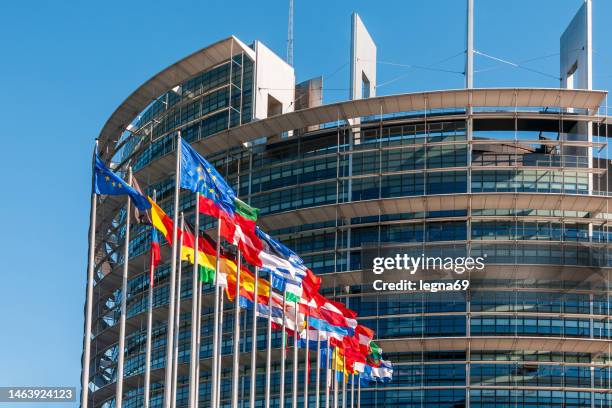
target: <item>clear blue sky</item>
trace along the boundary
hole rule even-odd
[[[0,6],[0,141],[0,177],[3,232],[0,236],[0,385],[79,385],[90,185],[90,154],[95,137],[116,106],[141,83],[173,62],[214,41],[234,33],[246,43],[258,38],[284,57],[286,44],[287,0],[261,2],[235,0],[231,11],[225,1],[23,1],[2,2]],[[350,12],[358,11],[378,45],[379,57],[379,84],[394,81],[378,89],[379,94],[462,87],[464,78],[460,74],[412,69],[390,64],[429,65],[461,53],[464,48],[465,0],[334,1],[296,0],[295,33],[295,63],[298,81],[324,74],[326,101],[347,99]],[[515,62],[548,56],[526,64],[531,68],[557,76],[559,37],[582,0],[476,0],[476,50]],[[612,82],[612,47],[605,41],[611,37],[612,1],[594,0],[594,88],[610,90]],[[555,79],[477,57],[476,86],[559,86]],[[436,66],[449,71],[464,71],[462,54]]]

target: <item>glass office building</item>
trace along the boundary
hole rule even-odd
[[[396,368],[392,382],[361,388],[361,407],[612,407],[610,245],[608,118],[603,112],[606,92],[563,89],[464,89],[383,96],[304,108],[276,114],[269,96],[267,117],[257,116],[258,62],[253,53],[230,38],[204,49],[171,66],[139,88],[112,115],[99,138],[103,159],[126,169],[129,164],[145,193],[153,194],[168,213],[173,213],[174,167],[177,130],[218,168],[242,199],[261,210],[260,225],[302,256],[311,269],[323,277],[323,293],[357,310],[360,322],[376,331],[376,340]],[[123,201],[107,198],[98,207],[98,241],[102,243],[97,253],[89,398],[93,407],[114,408],[121,288]],[[486,257],[486,270],[462,275],[472,283],[467,292],[376,292],[364,279],[364,252],[372,248],[416,255],[454,254]],[[150,228],[135,224],[131,231],[123,407],[141,407],[143,397]],[[163,397],[170,252],[165,247],[155,279],[151,406],[161,406]],[[177,406],[187,405],[191,307],[191,274],[183,272]],[[209,407],[212,306],[205,302],[202,332],[200,405]],[[240,349],[245,355],[251,353],[251,313],[243,313]],[[224,362],[221,405],[230,405],[230,365]],[[224,318],[223,354],[232,354],[232,317]],[[250,375],[248,362],[239,376],[244,406],[248,406]],[[179,208],[193,221],[194,196],[184,191]],[[264,358],[258,358],[258,406],[263,406]],[[260,352],[265,354],[265,324],[260,323],[257,339]],[[278,364],[272,391],[272,406],[278,406]],[[440,275],[430,279],[450,282],[458,276]],[[202,217],[202,229],[210,231],[213,221]],[[277,332],[273,345],[281,343]],[[227,303],[226,316],[233,315]]]

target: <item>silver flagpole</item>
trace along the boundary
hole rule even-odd
[[[304,381],[303,400],[303,404],[304,408],[308,408],[308,398],[309,376],[309,331],[308,316],[307,314],[306,319],[305,330],[305,348],[304,357],[305,361],[304,372]]]
[[[346,381],[344,373],[345,370],[346,372],[346,359],[344,354],[343,356],[343,366],[342,368],[343,370],[341,378],[342,378],[342,408],[346,408]]]
[[[360,408],[361,390],[361,383],[360,379],[361,373],[359,373],[358,376],[358,381],[357,398],[357,408]]]
[[[316,393],[315,398],[316,396],[315,402],[316,400],[315,408],[319,408],[320,404],[320,377],[321,355],[321,350],[320,333],[318,329],[317,328],[316,334],[317,332],[317,354],[316,377]]]
[[[216,267],[214,284],[215,288],[214,311],[213,346],[213,362],[211,380],[211,407],[217,407],[217,395],[219,379],[217,374],[219,363],[218,352],[220,348],[219,341],[219,302],[220,290],[218,277],[220,270],[220,258],[221,236],[221,220],[217,219],[217,232],[216,255]]]
[[[180,333],[181,300],[182,272],[182,252],[184,232],[184,215],[181,211],[180,222],[181,237],[179,240],[179,255],[177,276],[176,297],[175,327],[174,340],[173,365],[172,390],[172,408],[176,407],[176,402],[178,383],[178,368]]]
[[[354,393],[355,389],[354,385],[355,381],[355,376],[353,372],[351,375],[351,395],[350,404],[351,408],[354,408]]]
[[[293,348],[294,346],[293,355],[293,383],[292,406],[293,408],[297,408],[298,400],[298,368],[299,364],[298,355],[298,343],[297,339],[298,333],[298,312],[299,304],[296,300],[295,304],[294,315],[295,322],[294,325]]]
[[[240,336],[240,304],[239,299],[240,295],[241,267],[241,253],[238,249],[237,254],[236,288],[234,311],[233,340],[233,355],[232,378],[232,408],[238,408],[239,388],[239,358],[240,350],[239,346]]]
[[[336,372],[337,362],[337,354],[334,350],[334,354],[332,360],[332,365],[333,369],[332,370],[333,378],[332,382],[333,386],[334,398],[334,408],[338,408],[338,376]]]
[[[196,368],[196,377],[195,398],[194,407],[199,407],[199,392],[200,370],[200,361],[201,339],[202,301],[202,294],[203,282],[199,279],[198,286],[198,292],[197,301],[198,299],[197,310],[198,315],[197,322],[197,342],[196,353],[197,357]]]
[[[328,334],[327,338],[326,351],[326,372],[325,395],[325,408],[329,408],[329,401],[331,382],[331,370],[330,347],[330,337]]]
[[[197,394],[199,387],[199,380],[197,368],[199,364],[199,338],[198,334],[199,312],[199,299],[200,295],[199,286],[199,249],[199,231],[200,227],[199,206],[199,193],[196,192],[194,236],[194,248],[192,282],[192,299],[191,322],[191,338],[190,361],[189,396],[189,407],[192,408],[196,407]]]
[[[285,375],[286,353],[286,302],[286,287],[283,293],[283,302],[282,325],[281,332],[282,336],[281,341],[281,349],[280,380],[280,384],[279,407],[284,408],[285,396]]]
[[[253,312],[252,333],[251,340],[252,338],[251,357],[251,366],[250,389],[250,408],[255,408],[256,391],[257,363],[256,359],[257,347],[257,312],[258,286],[259,268],[255,266],[254,275],[254,297]]]
[[[95,246],[97,199],[94,186],[95,174],[94,162],[97,151],[97,140],[92,159],[92,174],[90,215],[89,238],[88,261],[86,292],[86,300],[84,330],[82,365],[81,394],[81,408],[88,408],[89,396],[89,374],[91,346],[93,298],[95,251]]]
[[[122,408],[124,370],[125,348],[125,339],[126,321],[128,281],[130,226],[130,211],[131,199],[128,194],[126,205],[125,225],[124,246],[122,276],[120,328],[119,337],[117,371],[115,405],[116,408]],[[132,185],[132,170],[130,166],[128,169],[128,185]]]
[[[269,296],[268,309],[267,336],[266,364],[265,393],[265,408],[270,408],[270,398],[271,376],[271,359],[272,337],[272,296]],[[269,272],[269,277],[270,289],[272,286],[272,274],[273,273]]]
[[[177,244],[176,246],[178,232],[177,229],[179,209],[180,179],[180,159],[181,131],[179,130],[177,135],[176,154],[175,179],[174,204],[173,211],[172,253],[171,262],[169,297],[168,306],[167,337],[165,366],[164,403],[164,408],[171,408],[171,403],[172,389],[171,385],[172,379],[172,373],[174,330],[174,321],[175,293],[177,258]]]
[[[217,370],[216,374],[218,379],[217,385],[217,403],[216,407],[220,406],[221,396],[222,370],[222,355],[223,333],[224,305],[224,293],[221,289],[220,295],[219,306],[220,310],[219,315],[219,327],[220,329],[218,337],[218,342],[219,346],[218,353],[218,361]]]
[[[144,397],[144,408],[150,408],[150,385],[151,363],[152,343],[153,305],[154,276],[155,272],[155,266],[153,263],[151,257],[150,272],[150,280],[148,298],[147,327],[145,361]],[[156,201],[156,192],[154,189],[153,194],[153,200]],[[153,225],[151,228],[155,228]]]

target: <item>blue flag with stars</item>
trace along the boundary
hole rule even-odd
[[[181,162],[180,187],[199,193],[206,198],[212,201],[220,209],[230,215],[234,214],[234,205],[235,193],[212,165],[192,148],[184,139],[181,139]]]
[[[96,194],[109,195],[128,195],[132,198],[133,203],[138,209],[143,211],[152,207],[151,205],[145,196],[137,191],[121,178],[104,165],[104,164],[97,154],[95,158],[94,179],[94,189]]]

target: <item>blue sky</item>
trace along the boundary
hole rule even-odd
[[[4,234],[0,235],[1,282],[0,287],[0,386],[19,385],[79,386],[90,183],[90,155],[94,139],[115,107],[145,80],[174,61],[232,33],[248,43],[258,38],[284,57],[286,48],[287,0],[259,2],[234,0],[230,11],[227,1],[23,1],[3,2],[0,6],[0,113],[1,120],[0,178]],[[446,59],[437,68],[462,73],[465,32],[465,2],[461,0],[336,1],[296,0],[295,33],[295,63],[298,81],[323,74],[326,101],[347,99],[350,12],[358,11],[378,45],[379,73],[380,94],[463,87],[462,74],[405,68],[402,64],[427,66]],[[559,37],[582,0],[516,0],[510,1],[476,0],[475,49],[515,63],[535,59],[525,66],[557,77]],[[612,37],[612,1],[594,0],[594,88],[608,90],[612,82],[612,49],[605,40]],[[505,86],[558,87],[557,79],[496,63],[482,57],[476,57],[476,87]]]

